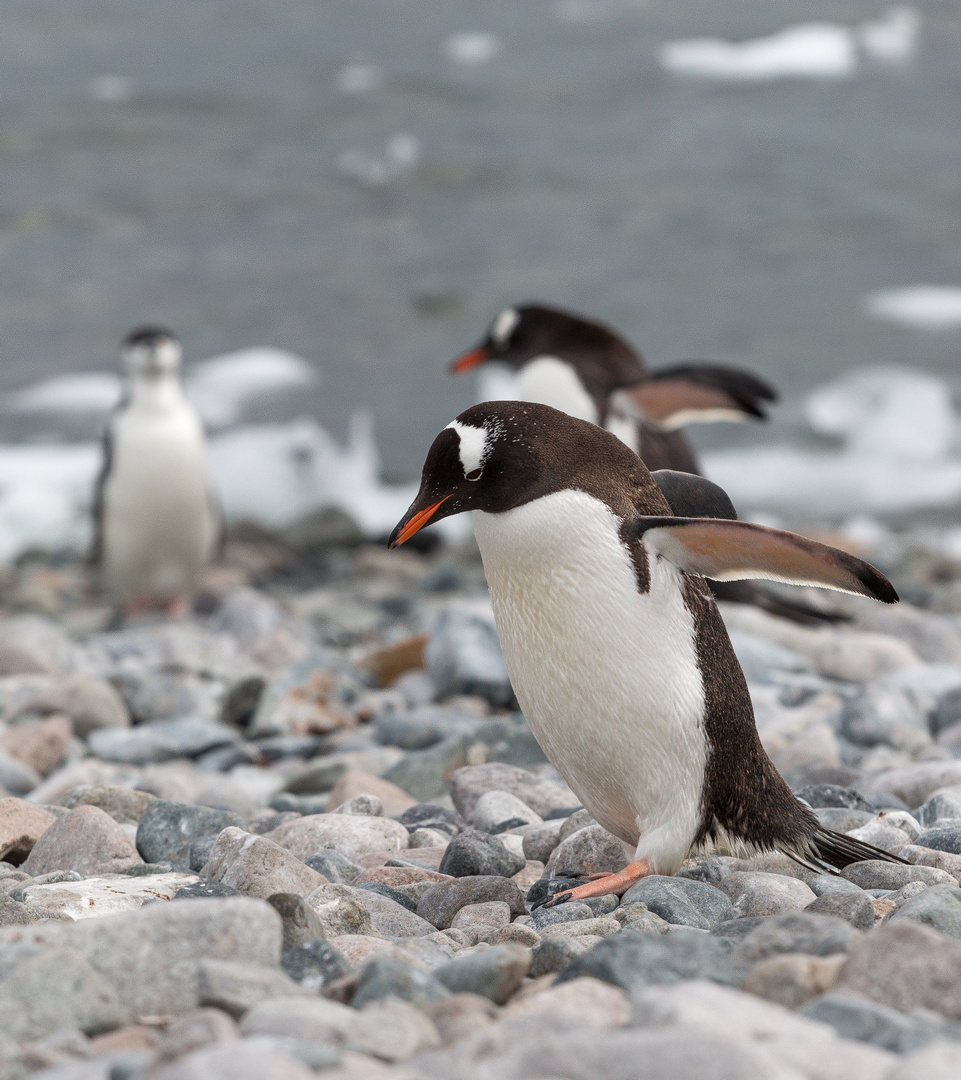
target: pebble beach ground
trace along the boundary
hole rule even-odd
[[[477,552],[324,546],[316,538],[237,535],[205,582],[191,618],[112,626],[110,608],[90,592],[82,566],[25,560],[0,586],[0,1080],[307,1080],[402,1080],[628,1080],[941,1080],[961,1073],[961,566],[907,533],[863,553],[889,573],[905,599],[897,608],[832,597],[824,602],[847,620],[818,627],[798,626],[747,607],[725,605],[724,615],[750,684],[762,740],[777,766],[825,824],[900,854],[907,864],[857,863],[838,876],[814,873],[781,856],[691,858],[676,877],[647,877],[622,896],[529,911],[550,877],[619,869],[627,860],[621,845],[593,821],[542,754],[517,709],[500,655]]]

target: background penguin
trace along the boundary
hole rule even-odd
[[[122,602],[126,615],[134,615],[153,608],[163,608],[173,615],[186,611],[191,587],[216,550],[220,531],[220,520],[208,486],[204,435],[198,414],[185,397],[180,383],[181,347],[174,335],[160,328],[146,327],[133,331],[122,344],[130,381],[128,390],[105,430],[103,466],[96,487],[94,503],[95,533],[92,557],[100,571],[103,585]]]
[[[775,388],[754,374],[737,368],[705,363],[689,362],[651,374],[640,353],[611,328],[579,315],[544,305],[530,303],[504,309],[493,321],[480,344],[453,362],[451,370],[457,374],[487,362],[501,362],[517,371],[519,398],[528,401],[537,401],[612,430],[653,469],[667,468],[688,472],[699,472],[694,451],[679,428],[689,423],[766,419],[765,403],[778,400]]]
[[[481,343],[452,363],[455,374],[488,362],[506,363],[518,373],[518,397],[546,404],[610,430],[641,457],[650,470],[670,470],[700,474],[696,454],[679,427],[695,422],[766,420],[765,403],[777,401],[777,390],[753,373],[736,368],[692,361],[650,374],[640,353],[610,327],[570,312],[539,304],[525,304],[504,309],[493,321]],[[802,602],[783,597],[752,582],[713,583],[712,590],[720,600],[750,604],[804,625],[818,625],[840,618]]]
[[[701,575],[723,580],[756,577],[818,585],[894,603],[898,597],[889,581],[864,561],[796,535],[722,517],[678,517],[643,462],[612,434],[544,405],[519,402],[488,402],[466,410],[434,440],[426,459],[419,494],[390,539],[395,547],[432,520],[472,509],[503,652],[518,701],[540,745],[593,817],[634,851],[627,870],[567,891],[564,900],[622,891],[645,873],[673,874],[691,852],[712,851],[743,856],[777,849],[811,866],[839,868],[859,859],[900,860],[866,844],[823,828],[810,810],[796,799],[766,754],[757,735],[748,688],[716,605]],[[689,510],[730,511],[725,494],[703,478],[673,474],[667,483]]]

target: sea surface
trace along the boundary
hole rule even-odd
[[[191,360],[257,344],[290,350],[318,364],[317,387],[261,401],[250,415],[255,421],[310,416],[341,437],[354,409],[369,407],[389,476],[411,478],[435,432],[473,400],[474,383],[448,377],[445,366],[505,304],[531,297],[589,311],[624,328],[654,365],[695,357],[751,365],[782,387],[786,401],[768,438],[802,440],[801,395],[842,370],[876,364],[911,364],[961,386],[961,331],[923,332],[871,318],[864,297],[878,290],[921,284],[961,285],[961,6],[954,0],[922,0],[918,55],[906,64],[861,63],[851,78],[738,83],[686,78],[661,69],[657,52],[666,42],[691,37],[753,38],[816,18],[847,26],[885,14],[884,3],[739,0],[313,0],[1,0],[0,5],[0,393],[63,372],[111,370],[120,336],[136,323],[158,320],[179,331]],[[47,418],[0,416],[0,441],[90,434]],[[701,437],[704,445],[749,445],[757,430],[724,428]]]

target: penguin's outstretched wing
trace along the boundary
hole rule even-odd
[[[740,422],[750,419],[766,420],[765,403],[778,400],[777,391],[768,383],[753,373],[739,368],[703,363],[686,363],[652,373],[643,383],[619,392],[629,399],[645,419],[664,430],[675,430],[687,424],[726,421]]]
[[[866,562],[842,551],[792,533],[730,519],[670,517],[641,517],[632,522],[632,531],[651,553],[666,559],[684,571],[717,580],[767,579],[798,585],[811,585],[874,598],[886,603],[898,602],[898,595],[888,579]]]

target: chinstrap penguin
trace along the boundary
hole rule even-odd
[[[204,434],[199,416],[184,395],[180,379],[181,345],[173,334],[157,327],[143,327],[127,335],[122,347],[129,378],[126,394],[105,428],[102,469],[95,488],[93,562],[98,566],[103,586],[120,601],[127,616],[158,608],[175,615],[186,610],[190,589],[215,552],[220,532],[220,520],[208,483]]]
[[[652,475],[636,455],[610,432],[538,403],[489,402],[468,409],[438,435],[428,452],[418,496],[389,539],[393,548],[432,521],[471,509],[508,672],[520,705],[539,744],[595,819],[633,851],[627,870],[565,891],[564,900],[623,891],[645,873],[672,874],[692,852],[713,851],[743,856],[777,849],[811,866],[839,868],[862,859],[897,860],[890,854],[821,827],[812,811],[796,799],[764,751],[758,736],[746,682],[705,579],[764,578],[818,586],[895,602],[898,596],[886,577],[851,555],[792,534],[734,520],[731,504],[721,489],[700,477],[676,472]],[[678,502],[691,517],[673,514],[665,491]]]
[[[493,320],[480,343],[451,364],[455,374],[488,362],[505,363],[517,373],[517,396],[522,400],[540,402],[608,429],[634,450],[651,470],[667,469],[698,474],[701,470],[691,444],[680,429],[691,422],[767,420],[766,405],[777,400],[777,391],[757,375],[739,368],[692,361],[650,373],[641,354],[611,327],[571,312],[541,304],[527,303],[504,309]],[[798,600],[786,598],[753,582],[724,582],[711,585],[718,599],[754,605],[802,624],[817,625],[839,618]]]

